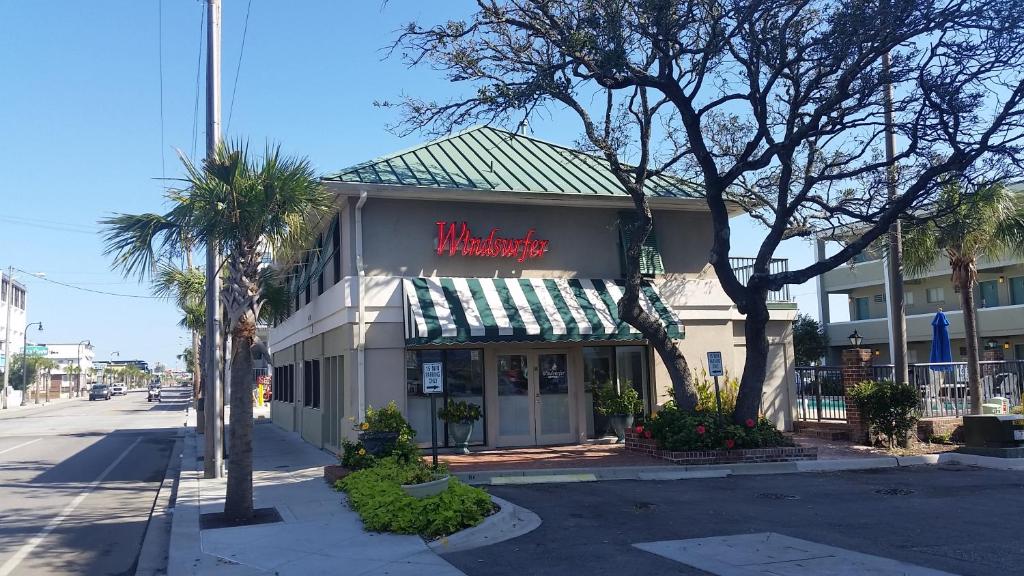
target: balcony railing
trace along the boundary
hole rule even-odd
[[[753,266],[756,258],[734,257],[730,257],[730,264],[740,282],[746,285],[753,273]],[[769,291],[767,299],[768,302],[792,302],[788,285],[784,285],[779,291]],[[785,272],[788,271],[788,259],[775,258],[770,260],[769,265],[769,273]]]

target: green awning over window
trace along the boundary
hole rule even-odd
[[[404,279],[406,334],[406,345],[427,345],[488,342],[639,340],[644,338],[638,331],[617,318],[617,302],[625,291],[622,280],[561,279],[421,278]],[[669,335],[677,340],[684,337],[684,327],[651,283],[644,282],[641,292],[641,304],[646,311],[661,319]]]

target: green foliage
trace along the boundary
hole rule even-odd
[[[636,415],[643,412],[643,404],[636,390],[627,382],[623,382],[621,393],[616,391],[615,387],[610,385],[599,387],[594,390],[594,396],[595,410],[602,415]]]
[[[929,437],[929,442],[933,444],[946,444],[950,443],[951,439],[948,434],[934,434]]]
[[[644,428],[650,432],[661,449],[677,451],[743,448],[759,448],[785,446],[791,446],[792,442],[768,420],[763,418],[757,421],[749,419],[744,426],[737,425],[726,419],[720,428],[715,412],[690,412],[678,409],[674,404],[669,404],[648,420]]]
[[[27,383],[30,389],[35,385],[39,373],[49,368],[54,368],[57,364],[52,360],[44,356],[30,355],[26,357],[21,354],[14,354],[11,364],[11,373],[8,379],[9,385],[17,390],[24,390],[25,365],[28,365],[28,378]]]
[[[449,400],[448,404],[438,410],[438,416],[447,422],[452,423],[471,423],[480,420],[482,416],[482,412],[480,406],[466,401],[461,401]]]
[[[395,432],[400,434],[412,431],[410,426],[404,417],[394,401],[390,401],[385,408],[379,409],[375,409],[371,406],[367,407],[365,422],[369,431],[378,432]]]
[[[799,314],[794,322],[793,329],[794,354],[796,364],[800,366],[806,366],[820,361],[827,351],[829,340],[824,328],[817,320],[806,314]]]
[[[919,401],[918,391],[913,385],[906,383],[898,384],[888,380],[881,381],[863,381],[852,390],[850,395],[865,421],[873,432],[886,437],[890,448],[904,439],[917,422],[916,412]]]
[[[1020,405],[1018,405],[1011,408],[1010,411],[1011,414],[1024,414],[1024,406]]]
[[[392,532],[403,534],[419,534],[427,538],[438,538],[478,524],[495,509],[488,494],[481,489],[469,486],[454,478],[450,478],[448,488],[440,494],[422,500],[406,495],[399,486],[424,474],[423,469],[436,474],[424,466],[402,463],[393,458],[383,458],[373,467],[352,473],[336,483],[335,487],[347,493],[350,506],[360,515],[367,530]]]
[[[703,368],[700,372],[694,371],[693,380],[698,399],[695,411],[716,414],[717,410],[713,377],[709,377]],[[727,371],[719,381],[719,390],[722,406],[722,412],[727,418],[731,416],[735,409],[740,384],[738,379],[731,377]]]
[[[370,467],[375,463],[376,458],[367,452],[361,442],[355,442],[345,439],[342,442],[342,448],[343,452],[340,460],[342,466],[349,470],[354,471]]]

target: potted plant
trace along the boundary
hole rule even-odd
[[[458,401],[451,400],[438,411],[438,417],[448,423],[449,434],[463,454],[469,454],[468,443],[473,431],[474,425],[482,416],[480,406],[466,401]]]
[[[446,466],[442,463],[435,467],[429,466],[422,462],[413,466],[401,485],[401,489],[408,495],[418,499],[425,498],[439,494],[448,488],[450,476]]]
[[[359,425],[360,432],[359,441],[368,453],[373,456],[383,456],[391,453],[399,439],[404,435],[411,439],[415,434],[393,400],[384,409],[375,410],[372,406],[367,408],[365,421]]]
[[[596,412],[607,417],[615,433],[618,442],[623,442],[625,437],[625,431],[634,424],[634,416],[642,411],[643,405],[636,390],[628,383],[622,383],[620,392],[610,385],[595,390]]]

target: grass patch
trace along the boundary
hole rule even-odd
[[[495,510],[495,506],[486,492],[478,488],[469,486],[454,478],[450,478],[448,488],[438,495],[418,500],[405,494],[399,486],[417,475],[416,464],[402,464],[392,457],[378,460],[374,466],[355,472],[336,482],[335,488],[347,493],[350,505],[360,516],[367,530],[420,535],[429,539],[439,538],[476,525]]]

